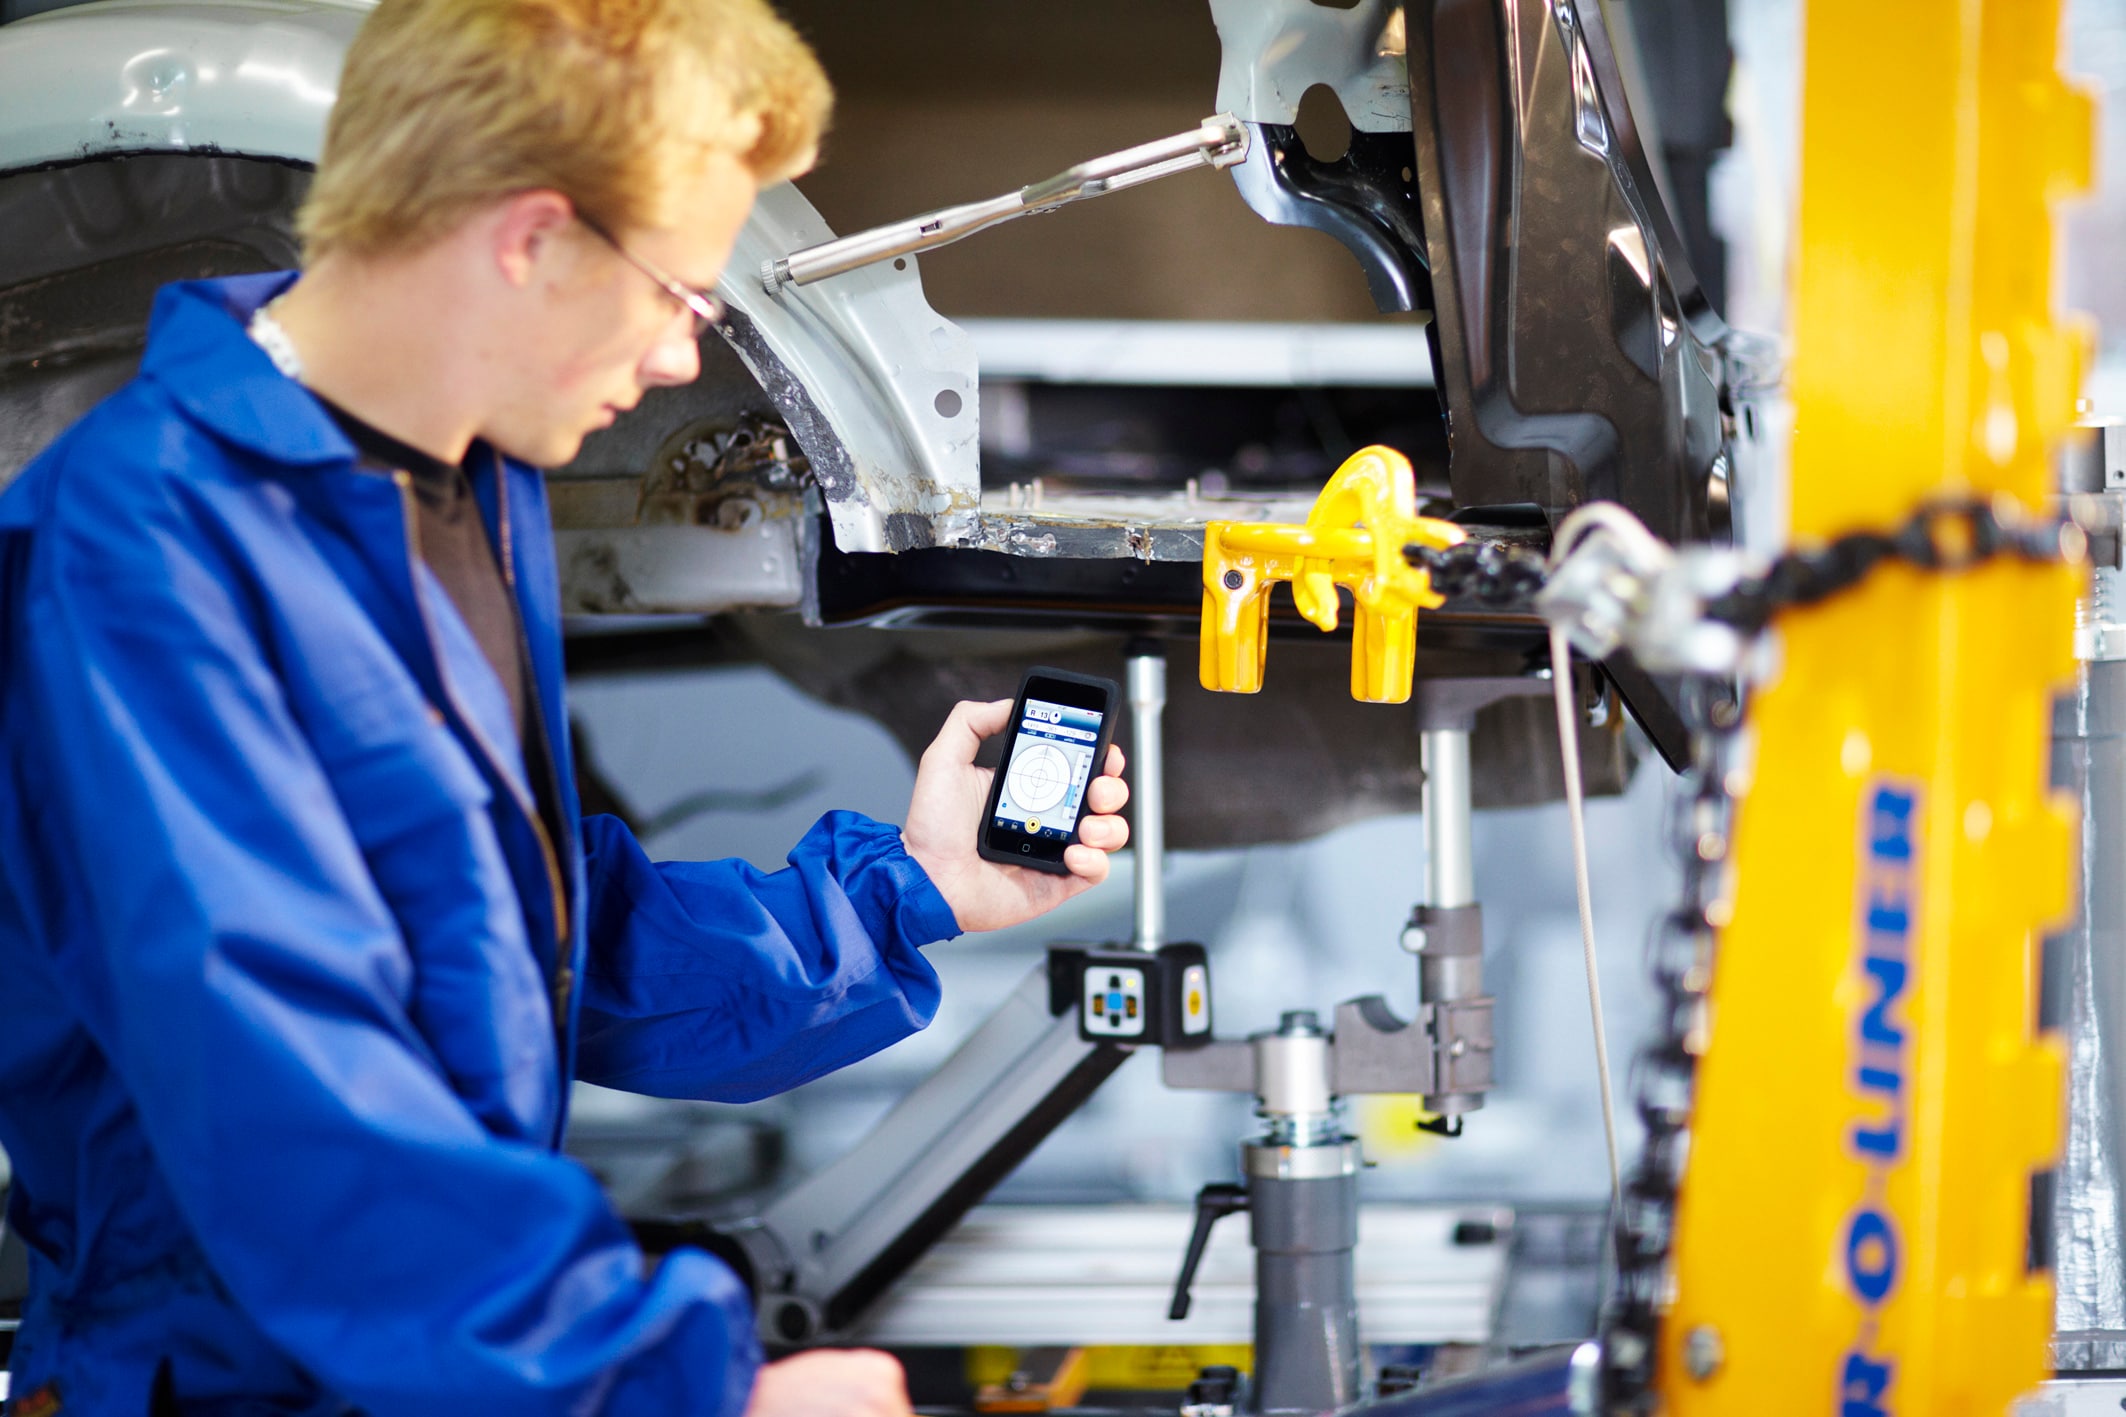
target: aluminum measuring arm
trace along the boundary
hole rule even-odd
[[[879,262],[947,245],[1000,223],[1195,169],[1229,167],[1245,159],[1249,141],[1247,127],[1227,113],[1208,117],[1194,129],[1080,163],[1053,177],[988,200],[945,208],[802,249],[762,264],[761,280],[769,294],[779,294],[784,285],[804,285]]]

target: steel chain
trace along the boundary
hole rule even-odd
[[[1716,933],[1724,917],[1725,873],[1737,796],[1733,759],[1742,710],[1728,683],[1694,676],[1683,681],[1681,710],[1690,734],[1692,761],[1675,802],[1669,830],[1683,879],[1678,903],[1657,922],[1649,947],[1649,965],[1658,1000],[1654,1030],[1634,1062],[1633,1103],[1644,1129],[1643,1149],[1625,1181],[1615,1222],[1619,1278],[1604,1334],[1605,1392],[1612,1411],[1651,1412],[1660,1316],[1667,1295],[1677,1199],[1687,1153],[1698,1058],[1702,1052]]]
[[[1619,1282],[1602,1332],[1607,1410],[1635,1414],[1654,1411],[1660,1316],[1668,1296],[1676,1206],[1687,1151],[1699,1056],[1703,1053],[1715,941],[1726,916],[1731,832],[1737,804],[1737,741],[1744,714],[1733,682],[1722,677],[1685,676],[1680,708],[1690,734],[1691,758],[1669,827],[1684,878],[1679,903],[1657,923],[1648,954],[1658,1001],[1656,1030],[1634,1061],[1633,1102],[1646,1136],[1639,1158],[1624,1181],[1616,1223]],[[1990,502],[1968,500],[1924,506],[1893,533],[1857,532],[1781,556],[1761,575],[1748,578],[1706,605],[1706,615],[1754,636],[1783,609],[1822,603],[1891,561],[1929,570],[1962,571],[2005,556],[2034,563],[2080,556],[2080,531],[2069,522],[2005,522]],[[1466,543],[1443,551],[1412,545],[1404,549],[1410,563],[1431,573],[1433,587],[1451,599],[1472,597],[1489,606],[1526,605],[1545,583],[1546,558],[1522,546]]]
[[[1920,569],[1952,571],[1972,568],[2005,555],[2036,563],[2079,553],[2062,538],[2079,540],[2080,533],[2070,522],[2005,522],[1989,501],[1969,500],[1931,504],[1918,510],[1895,533],[1855,532],[1821,545],[1782,554],[1767,570],[1706,603],[1706,616],[1754,635],[1780,610],[1816,604],[1864,580],[1877,566],[1894,560]],[[1403,548],[1407,562],[1428,572],[1432,588],[1450,600],[1473,599],[1493,608],[1528,604],[1547,581],[1547,557],[1530,547],[1510,543],[1472,540],[1444,549],[1411,544]]]
[[[1409,564],[1428,572],[1432,589],[1452,600],[1472,598],[1489,607],[1525,605],[1544,584],[1546,562],[1542,554],[1517,545],[1470,540],[1441,550],[1412,543],[1403,549]]]
[[[2081,532],[2068,521],[2007,522],[1991,503],[1973,500],[1934,504],[1921,508],[1895,533],[1860,532],[1848,534],[1818,547],[1789,552],[1778,558],[1764,575],[1740,583],[1734,590],[1707,603],[1707,615],[1751,634],[1760,631],[1779,610],[1817,604],[1865,579],[1877,566],[1896,561],[1923,570],[1960,571],[2005,557],[2028,562],[2051,561],[2079,555]]]

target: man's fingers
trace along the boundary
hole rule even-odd
[[[759,1371],[746,1412],[748,1417],[908,1417],[911,1411],[904,1370],[894,1357],[874,1350],[839,1350],[819,1349],[768,1364]]]
[[[1109,852],[1119,849],[1127,843],[1129,836],[1128,823],[1121,817],[1109,815],[1087,817],[1081,824],[1078,835],[1081,842],[1085,845]]]
[[[929,750],[962,762],[972,763],[982,741],[1002,731],[1008,723],[1012,700],[1007,699],[989,702],[961,701],[955,705]]]
[[[905,1371],[899,1360],[879,1350],[859,1349],[849,1351],[851,1357],[868,1361],[870,1381],[876,1385],[873,1389],[878,1411],[898,1417],[911,1411],[910,1399],[907,1391]]]
[[[1110,861],[1106,852],[1087,845],[1073,844],[1065,848],[1063,860],[1070,873],[1090,885],[1097,885],[1104,881],[1109,873]]]
[[[1122,778],[1126,764],[1125,756],[1119,747],[1111,743],[1108,751],[1105,777]]]
[[[912,1411],[906,1386],[905,1371],[897,1359],[876,1349],[845,1350],[841,1355],[852,1373],[860,1379],[859,1386],[866,1400],[860,1409],[864,1417],[903,1417]]]
[[[1129,800],[1129,792],[1126,784],[1118,777],[1096,777],[1087,789],[1086,804],[1090,813],[1097,815],[1109,815],[1119,812]]]
[[[957,705],[954,713],[964,713],[970,726],[978,738],[985,739],[1003,731],[1008,723],[1013,700],[1003,699],[994,701],[964,701]]]

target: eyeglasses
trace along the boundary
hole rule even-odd
[[[698,340],[710,329],[721,324],[726,317],[726,305],[720,298],[682,283],[654,264],[630,251],[599,224],[578,213],[577,220],[604,241],[625,260],[635,267],[692,313],[692,336]]]

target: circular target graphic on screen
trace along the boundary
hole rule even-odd
[[[1012,801],[1030,812],[1043,812],[1059,804],[1068,790],[1072,767],[1065,754],[1057,748],[1046,744],[1034,744],[1015,755],[1007,779]]]

